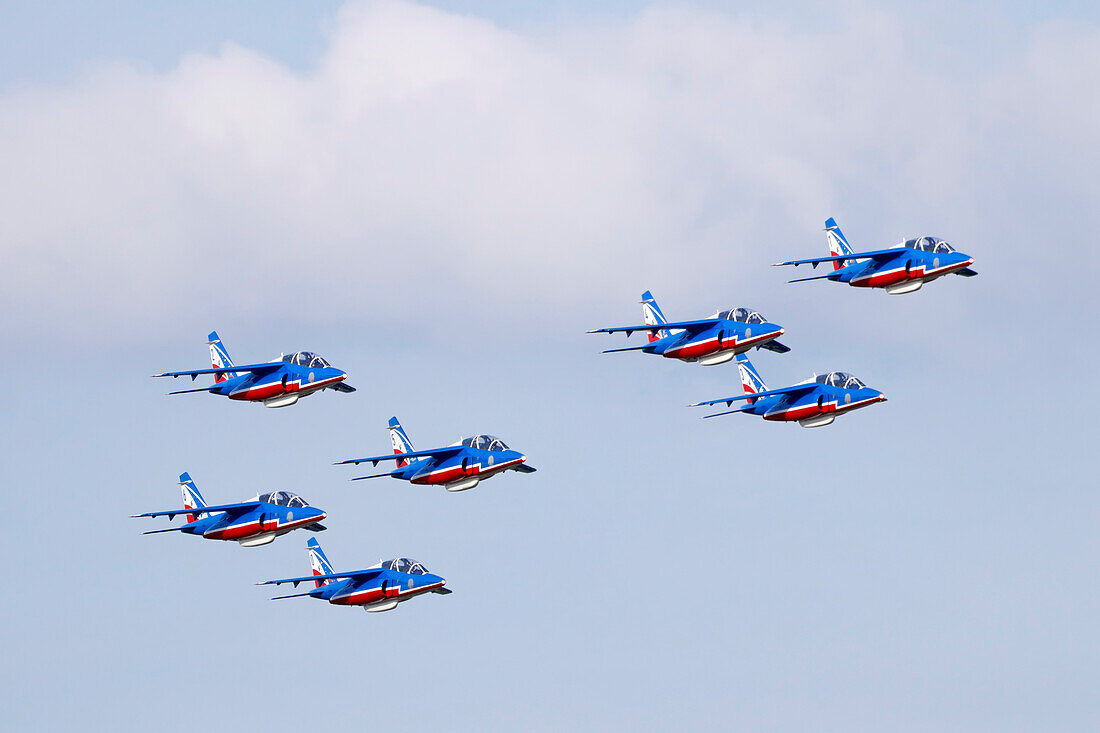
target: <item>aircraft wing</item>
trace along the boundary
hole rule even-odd
[[[845,255],[841,255],[797,260],[787,261],[773,264],[773,266],[779,266],[807,264],[811,264],[816,268],[817,264],[825,262],[832,262],[844,260],[877,259],[886,259],[905,251],[904,247],[897,247],[889,249],[853,253]]]
[[[154,377],[171,377],[190,376],[193,380],[200,374],[223,374],[229,372],[250,372],[258,374],[269,373],[287,364],[281,361],[244,365],[235,365],[231,367],[217,367],[202,369],[173,372],[169,372],[152,375]]]
[[[975,276],[979,273],[971,268],[967,267],[956,271],[954,274],[966,277],[971,277]]]
[[[637,331],[653,331],[665,329],[680,329],[692,332],[702,331],[717,324],[720,319],[713,318],[690,321],[672,322],[658,324],[605,328],[587,331],[587,333],[605,333],[626,332],[627,336]]]
[[[756,348],[764,349],[778,353],[786,353],[790,351],[790,347],[775,340],[771,340],[760,345]]]
[[[373,568],[342,573],[338,573],[318,575],[313,575],[290,578],[271,580],[258,583],[255,585],[279,585],[287,583],[292,583],[296,588],[299,583],[307,581],[323,580],[352,579],[360,581],[366,581],[377,577],[383,573],[385,569],[379,568]]]
[[[261,501],[249,501],[232,504],[209,506],[192,509],[180,508],[169,510],[143,513],[138,515],[132,515],[133,518],[146,517],[167,516],[171,519],[180,514],[196,514],[226,512],[232,514],[240,514],[260,506]]]
[[[327,388],[340,392],[344,393],[348,393],[355,392],[357,389],[343,382],[339,382]]]
[[[446,458],[454,455],[463,450],[467,446],[447,446],[447,447],[429,450],[369,457],[362,458],[350,459],[334,463],[333,465],[358,464],[366,462],[370,462],[376,467],[380,461],[407,459],[427,457]]]
[[[730,407],[734,401],[785,394],[788,395],[795,395],[809,392],[822,385],[816,382],[810,382],[777,389],[760,392],[752,394],[745,394],[692,404],[687,406],[692,407],[715,405],[723,403]]]

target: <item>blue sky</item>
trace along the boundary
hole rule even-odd
[[[789,6],[443,3],[113,5],[109,10],[58,3],[6,9],[0,28],[0,249],[9,275],[0,291],[0,325],[34,383],[7,393],[0,551],[13,562],[0,623],[0,709],[14,728],[214,728],[373,725],[402,729],[1095,730],[1100,510],[1087,458],[1095,440],[1088,378],[1098,353],[1087,327],[1096,309],[1092,212],[1099,196],[1100,109],[1087,91],[1100,58],[1097,12],[1084,4],[930,6]],[[669,318],[693,318],[744,303],[786,327],[790,354],[753,357],[769,385],[832,369],[852,370],[891,399],[816,431],[735,417],[703,421],[684,404],[738,392],[736,371],[597,352],[613,341],[584,330],[635,321],[643,289],[652,289]],[[306,600],[273,602],[252,582],[306,571],[305,537],[292,534],[258,550],[161,534],[127,515],[177,505],[176,475],[189,470],[209,501],[235,501],[265,490],[293,489],[331,514],[320,540],[339,569],[410,555],[446,577],[453,591],[374,616]],[[856,248],[876,248],[929,232],[975,256],[978,279],[952,278],[899,298],[820,283],[792,285],[769,262],[826,252],[821,223],[833,215]],[[201,394],[168,398],[155,372],[204,364],[206,333],[217,328],[238,361],[311,348],[348,370],[355,395],[322,394],[283,411],[228,403]],[[418,447],[490,431],[526,453],[539,473],[501,477],[456,495],[386,480],[350,483],[333,461],[387,450],[386,419],[396,413]]]

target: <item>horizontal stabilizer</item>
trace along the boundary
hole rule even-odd
[[[705,419],[720,416],[738,413],[748,412],[753,409],[753,405],[746,405],[746,406],[736,409],[703,416],[701,419]]]
[[[317,591],[321,589],[317,589],[304,592],[273,597],[269,600],[278,600],[297,597],[318,596],[321,594]]]
[[[792,283],[803,282],[813,280],[828,279],[832,277],[834,273],[830,273],[825,275],[794,279],[787,282]]]
[[[170,532],[176,532],[181,531],[189,526],[185,524],[179,527],[174,527],[166,529],[155,530],[143,532],[143,534],[152,534]]]
[[[810,264],[816,267],[819,263],[849,260],[872,259],[887,259],[895,256],[904,251],[904,247],[899,246],[889,249],[844,254],[822,257],[788,261],[773,264],[773,266],[785,266],[790,265],[797,266],[801,264]]]
[[[391,477],[395,475],[400,472],[400,468],[399,470],[387,473],[383,473],[357,477],[350,479],[351,481],[355,481],[375,478],[384,477]]]
[[[170,395],[183,394],[187,393],[208,392],[213,392],[219,387],[205,387],[192,389],[173,391],[166,394]]]
[[[978,275],[978,272],[968,267],[955,271],[954,274],[966,277],[972,277]]]
[[[352,459],[334,463],[333,465],[339,465],[352,464],[357,465],[368,461],[377,466],[379,462],[389,460],[403,460],[415,458],[430,457],[444,457],[454,455],[463,450],[466,446],[448,446],[442,448],[420,451],[415,451],[403,453]]]
[[[377,577],[385,571],[380,568],[372,568],[362,570],[352,571],[345,573],[315,574],[314,575],[280,579],[261,582],[255,585],[278,585],[287,583],[291,583],[296,587],[300,582],[345,579],[353,579],[359,581],[369,580]]]
[[[791,349],[789,347],[775,340],[771,340],[761,344],[758,348],[767,350],[778,353],[788,353]]]
[[[163,373],[151,375],[155,378],[160,377],[172,377],[189,376],[193,379],[198,375],[206,374],[223,375],[228,373],[245,372],[250,372],[262,374],[270,372],[286,365],[281,361],[247,365],[219,367]]]
[[[801,384],[760,392],[737,395],[688,405],[690,407],[695,407],[713,405],[724,403],[728,406],[731,406],[733,402],[737,401],[784,394],[792,394],[809,392],[820,386],[817,382],[807,382]]]
[[[601,353],[611,353],[633,351],[639,351],[651,348],[648,344],[643,346],[610,349],[602,351]]]
[[[181,508],[163,511],[149,512],[137,515],[132,515],[133,518],[146,517],[168,516],[170,520],[177,515],[184,514],[197,514],[222,512],[235,513],[241,513],[259,507],[262,502],[256,501],[249,501],[233,504],[211,506],[202,506],[194,508]]]
[[[716,318],[708,318],[697,320],[678,322],[664,322],[651,324],[606,328],[591,330],[586,333],[608,333],[625,332],[628,337],[633,333],[639,331],[656,331],[669,329],[674,330],[701,331],[716,325],[720,319]]]
[[[514,467],[514,471],[515,470],[522,473],[532,473],[538,470],[531,466],[525,464],[521,464]]]
[[[353,387],[342,382],[340,382],[328,387],[336,391],[344,393],[351,393],[356,391],[356,388]]]

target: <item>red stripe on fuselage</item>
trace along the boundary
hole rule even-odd
[[[320,516],[310,517],[292,521],[282,525],[278,516],[265,520],[261,529],[259,519],[228,526],[203,535],[207,539],[230,540],[238,540],[272,532],[282,534],[302,525],[322,521],[327,515],[323,512]]]
[[[230,394],[230,399],[245,401],[261,401],[292,392],[298,392],[304,396],[331,384],[345,380],[343,375],[303,386],[301,380],[288,381],[285,389],[281,382],[277,382],[255,386]]]
[[[443,582],[437,583],[408,590],[399,586],[388,586],[384,595],[380,586],[374,587],[332,598],[329,602],[335,605],[366,605],[390,598],[409,598],[432,590],[442,586]]]
[[[484,468],[480,463],[471,465],[465,470],[460,466],[451,467],[433,472],[426,475],[417,477],[410,480],[411,483],[419,485],[435,485],[442,484],[468,477],[486,477],[523,462],[521,458],[511,461]]]
[[[911,280],[919,280],[926,281],[958,269],[962,269],[973,263],[973,258],[967,261],[928,270],[923,263],[907,272],[905,266],[885,271],[877,272],[867,277],[852,280],[850,284],[855,287],[885,287]]]
[[[736,334],[732,334],[725,339],[725,345],[719,346],[717,336],[698,341],[690,342],[680,347],[667,351],[662,355],[668,358],[684,359],[705,357],[712,354],[731,350],[735,353],[742,353],[762,341],[778,338],[785,332],[782,328],[779,332],[765,334],[740,341],[736,340]]]

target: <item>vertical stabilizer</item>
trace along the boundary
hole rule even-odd
[[[313,576],[334,574],[332,566],[317,540],[312,538],[307,541],[307,550],[309,554]],[[333,582],[331,578],[324,580],[314,580],[315,587],[320,587],[329,583]]]
[[[183,498],[184,508],[190,510],[196,510],[204,508],[207,504],[187,471],[179,475],[179,482]],[[198,518],[205,516],[204,513],[195,511],[187,514],[187,522],[193,522]]]
[[[851,255],[853,251],[844,235],[838,226],[834,218],[831,217],[827,219],[825,224],[830,256]],[[836,260],[834,263],[834,270],[838,270],[845,266],[852,264],[853,260]]]
[[[644,323],[647,325],[657,325],[667,323],[667,319],[653,297],[650,291],[646,290],[642,295],[642,299]],[[648,338],[650,343],[669,336],[670,334],[669,329],[661,329],[648,332]]]
[[[767,391],[767,387],[754,366],[745,353],[737,354],[737,364],[741,379],[745,394],[755,394]],[[755,399],[749,399],[750,404],[755,403]]]
[[[405,431],[395,416],[390,418],[388,425],[393,450],[395,455],[400,455],[415,451]],[[397,459],[396,464],[397,468],[401,468],[408,465],[410,461],[407,459]]]
[[[234,364],[222,342],[218,333],[214,331],[208,335],[208,343],[210,351],[210,355],[213,368],[232,367]],[[233,372],[228,372],[215,375],[215,383],[219,383],[238,375]]]

